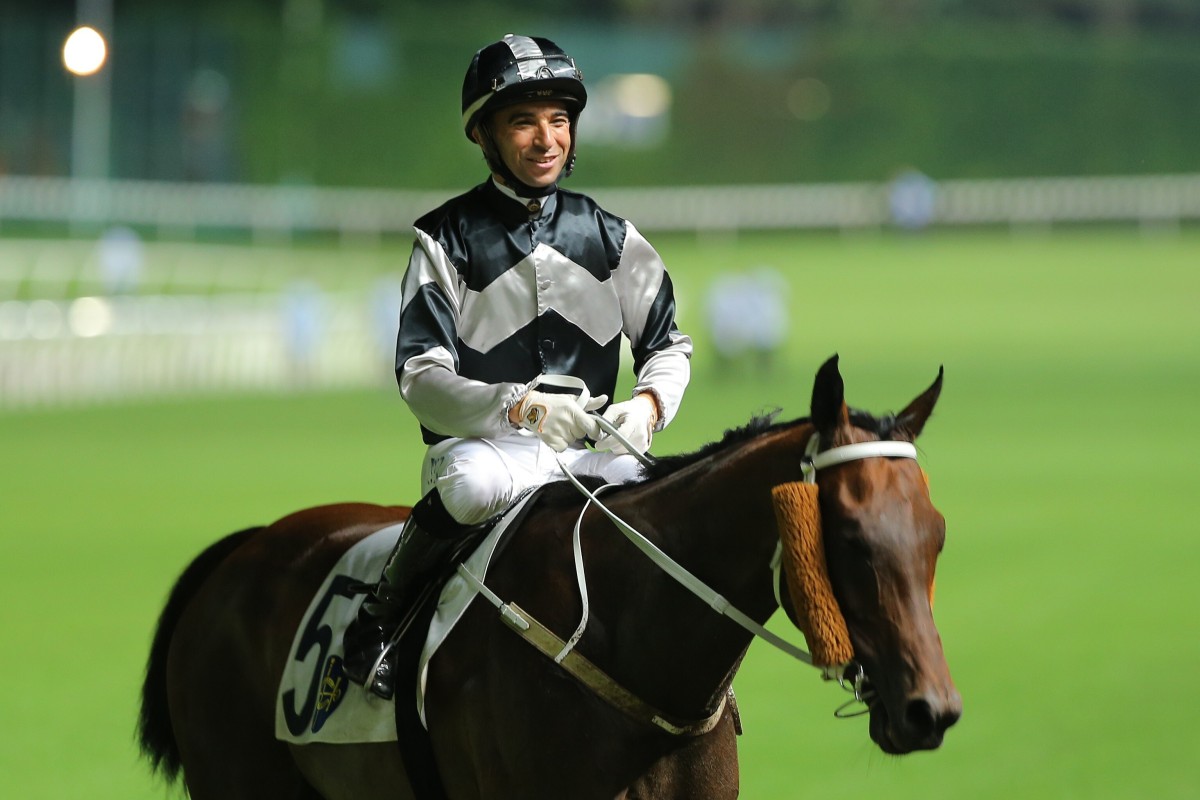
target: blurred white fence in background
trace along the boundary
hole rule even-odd
[[[0,177],[0,410],[200,392],[355,387],[390,383],[403,250],[371,246],[385,235],[409,236],[411,222],[451,193],[126,182]],[[741,186],[594,190],[598,202],[649,231],[729,231],[759,229],[858,229],[977,224],[1041,226],[1065,222],[1132,222],[1157,230],[1200,218],[1200,175],[939,182],[912,173],[888,184]],[[90,237],[59,240],[15,238],[11,222],[65,224]],[[355,246],[289,247],[292,234],[335,233]],[[252,245],[199,243],[192,239],[205,232],[249,233]],[[142,242],[123,226],[154,229],[162,241]],[[122,235],[95,239],[99,230]],[[114,248],[106,254],[101,243],[107,238]]]
[[[75,240],[0,238],[0,409],[99,402],[129,398],[240,390],[281,391],[391,384],[400,282],[406,255],[400,250],[139,241],[130,234]]]
[[[0,301],[0,409],[83,404],[131,398],[233,391],[295,391],[391,384],[395,326],[379,325],[366,292],[331,294],[286,291],[280,294],[187,296],[85,297],[67,300]]]
[[[169,237],[186,238],[203,229],[250,231],[256,240],[273,241],[300,232],[321,231],[368,238],[394,233],[408,234],[412,221],[450,196],[453,192],[79,180],[0,176],[0,233],[5,221],[75,222],[81,224],[118,224],[153,227]],[[603,189],[586,190],[608,209],[635,221],[642,230],[653,231],[879,227],[895,221],[896,182],[875,183]],[[1162,176],[951,180],[928,184],[928,224],[939,225],[1127,221],[1158,224],[1200,219],[1200,175],[1166,175]]]

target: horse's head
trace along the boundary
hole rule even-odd
[[[863,695],[869,704],[871,737],[883,751],[894,754],[939,747],[946,730],[959,719],[962,701],[952,682],[932,613],[934,571],[945,537],[945,520],[932,503],[924,474],[913,458],[864,458],[821,470],[817,476],[822,533],[830,581],[847,626],[857,667],[861,667],[867,682]],[[880,439],[912,441],[920,434],[940,394],[942,375],[898,415],[881,421],[849,411],[844,401],[844,388],[835,355],[817,372],[812,401],[812,421],[820,437],[820,449]]]

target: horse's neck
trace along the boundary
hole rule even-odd
[[[767,432],[741,445],[730,448],[654,484],[654,496],[645,513],[667,552],[695,573],[710,576],[715,587],[732,600],[736,597],[751,603],[765,585],[763,553],[768,560],[778,540],[778,536],[770,490],[778,484],[799,479],[803,445],[808,436],[807,425]]]
[[[770,496],[771,486],[799,477],[799,458],[807,433],[789,430],[768,433],[697,463],[677,473],[629,491],[623,499],[629,520],[672,558],[752,618],[764,622],[776,608],[770,581],[769,561],[778,538]],[[638,557],[638,564],[623,566],[636,571],[640,603],[630,605],[621,625],[623,640],[653,643],[639,657],[673,666],[657,690],[670,696],[664,700],[678,712],[696,711],[727,686],[751,636],[700,602],[649,560]],[[681,674],[678,665],[687,664],[686,674]]]

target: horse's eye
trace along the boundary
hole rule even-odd
[[[835,542],[828,545],[833,552],[830,555],[846,568],[853,569],[870,566],[873,560],[873,553],[869,545],[861,536],[855,535],[839,537]]]

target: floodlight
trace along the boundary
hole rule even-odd
[[[103,67],[107,56],[107,46],[103,36],[94,27],[82,26],[75,29],[65,40],[62,52],[63,62],[67,70],[77,76],[87,76],[95,74]]]

